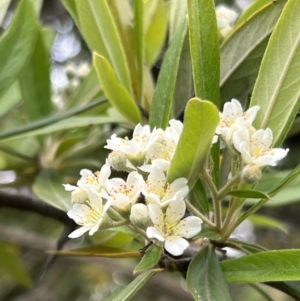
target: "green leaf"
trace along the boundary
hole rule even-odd
[[[27,133],[55,123],[59,121],[80,113],[82,113],[90,109],[98,106],[105,102],[105,98],[101,98],[97,100],[84,106],[74,108],[64,112],[57,113],[51,116],[47,117],[44,118],[23,126],[18,127],[13,129],[4,131],[0,133],[0,139],[1,141],[13,139],[16,137],[20,137]]]
[[[292,171],[274,188],[268,193],[270,196],[274,196],[280,191],[287,185],[290,183],[299,176],[300,172],[300,164],[298,164],[298,166]],[[274,186],[274,185],[275,184],[271,185]]]
[[[144,31],[145,45],[145,60],[148,66],[152,66],[155,62],[158,56],[162,49],[165,39],[167,32],[168,19],[167,17],[166,4],[161,0],[152,0],[144,2],[144,12],[145,16],[144,17],[145,21],[144,23],[145,27]]]
[[[243,251],[246,254],[250,254],[260,252],[268,250],[267,249],[255,244],[252,244],[240,241],[230,240],[230,247],[232,247],[239,250]]]
[[[234,27],[236,27],[242,24],[247,22],[256,14],[267,6],[274,3],[274,1],[272,0],[256,0],[248,6],[246,10],[241,14],[236,22],[235,21]]]
[[[268,5],[264,6],[262,9],[251,15],[247,21],[235,27],[229,38],[225,40],[221,47],[220,56],[221,64],[220,77],[221,99],[221,103],[228,101],[232,98],[236,98],[240,100],[247,100],[252,91],[259,69],[263,55],[271,33],[286,2],[286,0],[281,0],[277,1],[273,1]],[[257,3],[260,1],[256,1],[252,3]],[[263,22],[264,26],[260,26]]]
[[[195,238],[198,237],[203,237],[208,238],[214,240],[219,240],[221,238],[220,234],[211,229],[207,226],[204,224],[201,229],[201,231],[197,236],[196,234]]]
[[[143,22],[144,18],[144,1],[135,0],[133,4],[134,4],[134,36],[135,40],[136,56],[137,62],[138,76],[139,96],[140,94],[139,100],[141,101],[142,100],[143,92],[143,81],[144,69],[145,47],[144,26]]]
[[[72,17],[76,23],[78,27],[80,27],[79,20],[78,12],[76,4],[77,3],[73,0],[62,0],[62,2]]]
[[[95,245],[97,246],[93,246],[76,249],[71,250],[49,251],[48,252],[49,254],[53,254],[61,256],[78,256],[97,257],[118,258],[132,258],[141,257],[141,253],[138,251],[130,251],[122,249],[110,247],[108,247],[100,245]]]
[[[131,282],[130,283],[103,300],[101,301],[129,301],[145,284],[155,273],[155,272],[150,270],[138,276]]]
[[[21,94],[18,82],[13,83],[10,87],[3,95],[0,99],[0,117],[7,113],[10,110],[16,106],[21,100]]]
[[[271,128],[273,132],[273,145],[277,146],[281,144],[289,129],[300,106],[300,89],[299,91],[300,79],[299,67],[300,59],[300,33],[298,29],[300,25],[300,1],[296,0],[290,0],[285,6],[278,22],[272,34],[262,62],[260,70],[253,92],[250,105],[259,105],[260,109],[254,122],[255,128]]]
[[[265,173],[263,177],[260,181],[255,188],[263,191],[272,198],[273,202],[268,202],[264,205],[269,206],[276,206],[291,203],[299,200],[298,194],[298,190],[300,183],[300,179],[299,175],[300,171],[300,164],[295,169],[289,173],[288,171],[282,171],[274,173]],[[246,202],[247,204],[253,203],[257,204],[257,200],[247,199]]]
[[[206,192],[201,180],[199,178],[196,183],[190,193],[196,200],[195,202],[197,206],[201,208],[201,212],[205,214],[206,215],[208,215],[210,211],[209,202],[207,197]]]
[[[19,259],[18,254],[16,254],[10,249],[8,245],[0,242],[0,270],[2,270],[7,274],[12,277],[15,281],[22,285],[27,287],[31,287],[32,283],[30,277],[28,273],[25,269],[22,263]]]
[[[235,259],[232,259],[221,262],[222,270],[228,282],[244,282],[248,283],[259,282],[282,281],[293,281],[300,280],[300,262],[299,258],[300,254],[300,250],[282,250],[278,251],[269,251],[261,252]]]
[[[119,123],[121,119],[117,118],[113,119],[113,118],[106,116],[101,116],[97,117],[93,116],[86,116],[82,117],[71,117],[66,119],[44,127],[34,130],[16,135],[11,138],[4,140],[9,141],[22,138],[50,134],[59,131],[71,129],[75,129],[83,127],[91,127],[96,125],[112,123]]]
[[[118,31],[125,53],[128,67],[130,72],[131,80],[131,84],[135,97],[136,101],[139,102],[141,98],[141,94],[142,90],[140,90],[139,82],[141,74],[138,73],[138,68],[140,68],[140,62],[137,63],[137,49],[132,45],[139,46],[135,42],[136,18],[133,14],[132,7],[132,1],[128,0],[118,1],[120,0],[111,0],[108,2],[110,10]],[[143,1],[134,1],[133,1],[135,6],[137,2],[139,3],[136,5],[142,5]],[[138,22],[143,20],[141,12],[138,15],[139,20]],[[143,32],[138,32],[141,34]],[[144,41],[143,34],[142,36]]]
[[[33,184],[32,188],[34,193],[43,201],[55,207],[64,211],[68,211],[72,207],[71,200],[71,196],[70,192],[66,191],[63,186],[63,179],[58,173],[53,170],[47,169],[42,169],[36,178]]]
[[[79,0],[75,0],[77,11],[79,18],[79,28],[83,35],[91,51],[95,52],[104,57],[109,63],[116,74],[117,77],[129,95],[132,97],[133,93],[132,92],[130,77],[127,62],[122,44],[107,1],[99,1],[89,0],[83,1]]]
[[[170,2],[170,6],[169,27],[169,33],[170,39],[169,37],[170,42],[173,38],[180,24],[182,24],[183,20],[186,19],[187,9],[187,3],[186,1],[178,0],[174,0]]]
[[[191,56],[192,60],[194,83],[195,92],[196,96],[202,99],[206,99],[212,101],[219,108],[219,81],[220,75],[219,40],[214,2],[213,0],[188,0],[189,31]]]
[[[294,298],[295,298],[296,301],[299,301],[300,299],[300,282],[268,282],[267,285],[277,289],[285,293]]]
[[[189,39],[188,34],[186,34],[182,49],[178,69],[176,81],[172,103],[171,116],[177,118],[183,114],[187,102],[194,93],[192,69],[191,56],[190,57]]]
[[[280,230],[286,233],[287,235],[288,231],[288,226],[285,224],[273,218],[272,218],[265,216],[255,214],[253,215],[252,215],[248,218],[254,225],[259,227],[275,229]]]
[[[230,191],[226,194],[234,196],[241,198],[245,198],[262,199],[266,199],[270,200],[270,197],[266,194],[264,192],[253,190],[232,190],[234,191]]]
[[[11,1],[9,0],[2,0],[0,4],[0,24],[2,24],[4,18],[8,7]]]
[[[149,123],[152,129],[155,127],[165,129],[167,126],[170,118],[170,114],[171,104],[174,92],[180,57],[186,33],[187,27],[187,20],[184,20],[173,39],[166,54],[165,54],[162,66],[159,75],[153,98],[152,103],[149,120]]]
[[[38,30],[38,26],[34,9],[30,1],[21,1],[16,11],[12,22],[6,31],[2,36],[0,40],[0,67],[1,65],[0,74],[0,96],[13,84],[29,59],[34,48]]]
[[[228,301],[232,300],[229,292],[228,287],[223,275],[219,261],[212,246],[204,246],[200,251],[193,259],[189,266],[187,274],[187,284],[191,293],[196,301]]]
[[[125,226],[117,226],[119,227],[110,228],[112,229],[107,229],[107,231],[116,231],[121,233],[128,234],[134,238],[138,241],[144,243],[144,241],[145,241],[143,237],[135,231],[134,231],[129,228]]]
[[[198,177],[210,151],[212,140],[217,126],[219,122],[219,113],[215,105],[208,101],[203,101],[197,98],[191,98],[186,107],[184,121],[184,127],[169,169],[167,182],[171,183],[176,179],[180,177],[184,177],[188,179],[190,188],[192,188]]]
[[[158,247],[154,245],[151,245],[147,250],[139,263],[135,268],[133,272],[134,274],[137,273],[142,272],[149,269],[154,267],[157,264],[161,257],[161,249]]]
[[[44,43],[41,28],[38,32],[38,36],[36,42],[31,59],[29,61],[26,65],[26,68],[21,72],[19,81],[25,107],[30,120],[36,120],[42,117],[49,115],[52,109],[51,98],[50,75],[50,67],[49,54]]]
[[[75,107],[77,106],[86,104],[96,98],[99,97],[103,98],[103,92],[100,85],[96,71],[93,67],[88,74],[82,81],[78,87],[74,90],[70,97],[68,107]]]
[[[112,105],[116,107],[119,111],[124,116],[134,123],[139,123],[141,120],[141,116],[138,108],[134,101],[130,95],[122,84],[118,79],[114,71],[109,63],[104,57],[94,54],[93,58],[94,64],[96,70],[103,89],[105,93]]]

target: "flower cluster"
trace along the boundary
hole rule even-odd
[[[233,98],[230,102],[225,103],[222,114],[220,112],[220,122],[216,130],[216,132],[227,145],[229,148],[233,147],[241,156],[245,166],[243,170],[243,180],[246,182],[252,183],[258,180],[261,174],[260,168],[266,166],[275,166],[278,160],[284,159],[290,149],[272,148],[271,147],[273,139],[273,134],[270,128],[256,130],[252,125],[260,108],[259,106],[253,106],[244,112],[240,103]]]
[[[215,226],[208,218],[192,206],[189,207],[196,216],[186,211],[187,198],[189,193],[188,179],[178,178],[171,183],[167,181],[169,167],[182,132],[183,124],[179,121],[171,120],[165,130],[156,128],[151,131],[148,125],[136,125],[131,138],[120,138],[115,135],[108,139],[105,147],[112,151],[101,170],[95,173],[85,169],[81,171],[81,177],[75,186],[66,184],[65,189],[71,192],[73,207],[67,214],[81,227],[68,236],[72,238],[78,237],[87,232],[92,236],[96,231],[121,225],[126,225],[143,236],[145,240],[162,247],[173,256],[181,256],[189,244],[188,240],[196,236],[201,230],[202,220],[211,225]],[[224,105],[223,111],[220,115],[220,122],[216,129],[216,138],[220,138],[231,152],[233,160],[239,157],[234,176],[247,183],[254,183],[261,177],[261,168],[268,165],[273,166],[288,154],[288,149],[271,148],[273,138],[271,129],[255,129],[252,124],[260,107],[254,106],[244,112],[240,103],[233,99]],[[127,179],[111,177],[111,170],[127,173]],[[208,188],[214,185],[212,179]]]
[[[202,220],[195,216],[184,217],[186,210],[185,199],[189,191],[186,178],[179,178],[171,183],[167,183],[167,175],[170,162],[174,154],[183,126],[180,121],[171,120],[168,127],[164,130],[155,128],[152,132],[148,125],[143,126],[139,124],[135,128],[131,139],[127,138],[123,139],[113,135],[107,142],[106,148],[111,150],[109,157],[102,169],[94,174],[88,170],[81,170],[81,179],[77,182],[77,186],[65,185],[65,189],[72,192],[71,198],[74,205],[67,215],[82,227],[68,235],[72,238],[78,237],[88,231],[91,236],[99,229],[105,229],[116,225],[123,221],[143,234],[148,241],[152,241],[159,245],[163,245],[166,251],[175,256],[181,255],[189,245],[188,240],[200,232]],[[127,179],[117,178],[111,178],[111,169],[128,172]]]

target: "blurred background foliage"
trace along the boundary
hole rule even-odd
[[[17,1],[1,0],[0,8],[0,196],[0,300],[99,300],[130,281],[135,259],[109,259],[60,257],[55,260],[44,251],[64,247],[68,249],[95,244],[110,246],[119,245],[135,249],[135,242],[128,234],[108,231],[70,241],[66,237],[75,226],[64,212],[70,208],[70,194],[64,191],[62,183],[76,183],[81,169],[99,170],[108,154],[103,147],[112,134],[129,135],[135,123],[147,120],[132,104],[137,103],[144,111],[149,112],[159,72],[169,44],[185,15],[185,0],[147,0],[140,6],[130,1],[111,0],[99,2],[99,7],[92,7],[97,1],[86,1],[52,0],[23,0]],[[299,180],[296,179],[274,198],[269,207],[265,207],[236,235],[248,241],[255,241],[267,248],[300,248],[300,240],[298,235],[299,221]],[[235,97],[247,104],[269,36],[267,33],[265,40],[257,46],[241,66],[230,75],[221,69],[221,97],[222,103]],[[166,277],[159,275],[152,279],[133,300],[192,300],[180,275]],[[182,45],[171,111],[172,117],[181,117],[186,101],[193,95],[191,64],[187,37]],[[268,191],[275,181],[280,181],[299,161],[299,119],[296,119],[284,146],[290,148],[289,156],[282,164],[280,173],[269,170],[261,184],[261,190]],[[114,67],[120,81],[118,86],[101,86],[92,62],[91,51],[97,51],[106,61]],[[233,285],[235,300],[263,300],[250,286]],[[250,0],[220,1],[215,4],[226,4],[240,13],[250,4]],[[227,51],[232,51],[238,41],[231,41],[232,45],[223,44],[221,48],[221,61],[226,59]],[[125,92],[127,99],[126,104],[133,110],[123,111],[114,100],[123,97]],[[268,288],[275,300],[291,300],[278,291]],[[98,16],[91,17],[94,10],[102,13],[102,26],[96,23]],[[110,12],[112,19],[105,19],[104,5]],[[109,45],[105,42],[108,36],[114,36]],[[139,20],[139,9],[143,10],[143,20]],[[104,27],[112,22],[115,30]],[[279,12],[273,12],[274,21],[278,18]],[[105,96],[110,94],[110,103]],[[107,64],[106,75],[110,72]]]

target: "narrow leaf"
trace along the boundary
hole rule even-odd
[[[77,11],[79,18],[79,28],[83,35],[91,50],[96,52],[107,60],[115,72],[118,79],[122,84],[129,95],[132,97],[132,91],[130,77],[127,63],[123,47],[115,24],[108,5],[108,1],[105,0],[101,1],[88,0],[84,1],[79,0],[75,0]]]
[[[19,81],[25,107],[30,120],[36,120],[42,117],[49,115],[52,109],[51,100],[51,94],[50,79],[49,75],[50,71],[50,67],[49,54],[46,48],[43,37],[41,28],[39,29],[35,45],[32,56],[27,64],[25,69],[21,72]]]
[[[300,89],[299,91],[300,79],[299,67],[300,59],[300,33],[298,29],[300,25],[300,1],[296,0],[290,0],[285,6],[278,22],[271,37],[263,59],[259,74],[254,88],[250,106],[259,105],[260,109],[254,122],[255,128],[271,128],[273,132],[273,143],[276,147],[281,144],[289,129],[300,106]]]
[[[70,250],[53,251],[49,251],[46,253],[62,256],[78,256],[97,257],[118,258],[132,258],[141,257],[141,253],[138,251],[130,251],[122,249],[97,245],[98,246],[93,246],[76,249]]]
[[[134,33],[135,43],[137,64],[138,74],[138,84],[139,98],[141,102],[141,98],[143,94],[143,86],[144,64],[145,50],[144,23],[143,25],[144,17],[144,3],[143,1],[135,0],[134,3]]]
[[[105,93],[112,105],[116,107],[122,115],[129,119],[132,123],[137,123],[141,121],[141,116],[138,108],[134,101],[130,95],[122,84],[118,79],[114,71],[109,63],[104,57],[94,54],[93,58],[94,64],[96,70],[102,87]]]
[[[9,89],[7,90],[6,91],[0,99],[0,117],[7,113],[9,111],[17,105],[21,100],[22,99],[18,81],[15,82],[15,83],[11,85]]]
[[[7,30],[2,36],[0,40],[0,54],[1,52],[0,61],[0,97],[10,87],[17,78],[31,55],[34,48],[37,36],[38,26],[33,6],[31,1],[21,1],[16,11],[13,19]]]
[[[212,246],[205,246],[193,259],[189,266],[187,274],[187,284],[191,293],[196,301],[228,301],[232,300],[229,292],[228,287],[223,275],[219,261]]]
[[[150,112],[149,123],[152,128],[156,127],[165,129],[168,124],[170,117],[171,102],[173,97],[175,86],[179,63],[181,53],[187,28],[187,20],[184,20],[173,39],[166,54],[165,53],[163,64],[160,71],[152,102],[151,110]]]
[[[299,176],[300,172],[300,164],[298,164],[298,166],[283,179],[279,184],[268,193],[270,196],[274,196],[275,195],[280,191],[287,185]]]
[[[235,196],[241,198],[245,198],[262,199],[266,199],[270,200],[270,197],[266,194],[264,192],[253,190],[234,190],[227,193],[229,195]]]
[[[201,232],[195,237],[203,237],[208,238],[214,240],[219,240],[221,238],[220,234],[211,229],[207,226],[204,224],[201,229]]]
[[[89,73],[82,81],[80,84],[74,91],[71,95],[69,101],[69,107],[75,107],[81,105],[81,106],[86,104],[91,101],[97,97],[99,97],[103,98],[104,94],[101,88],[96,71],[93,67]]]
[[[17,254],[13,254],[15,253],[13,251],[9,249],[9,246],[5,244],[0,242],[0,270],[4,271],[7,275],[11,276],[15,281],[23,285],[23,286],[30,287],[32,284],[30,277],[28,273],[25,269],[22,263],[19,259]]]
[[[186,107],[184,121],[184,127],[169,169],[168,176],[168,183],[180,177],[184,177],[188,179],[190,187],[191,189],[196,181],[210,151],[212,140],[217,126],[219,122],[219,113],[216,107],[210,102],[201,100],[197,98],[192,98],[188,103]]]
[[[130,283],[103,300],[104,301],[129,301],[146,283],[155,273],[155,272],[150,270],[138,276]]]
[[[243,23],[238,26],[234,26],[234,30],[228,39],[222,44],[220,52],[221,68],[220,80],[221,96],[221,103],[228,101],[232,98],[236,98],[242,101],[247,100],[252,91],[258,73],[262,58],[268,42],[271,33],[287,0],[280,0],[278,1],[272,1],[254,14],[250,15],[246,22]],[[255,1],[253,5],[260,1]],[[260,26],[263,22],[264,26]]]
[[[57,173],[53,170],[47,169],[42,169],[36,178],[34,183],[32,187],[34,193],[43,201],[55,207],[64,211],[68,211],[72,206],[71,201],[71,197],[70,192],[66,191],[63,186],[63,178]]]
[[[267,6],[273,3],[275,1],[271,0],[256,0],[247,7],[245,11],[243,11],[234,25],[234,27],[235,27],[245,22],[247,22],[256,14]]]
[[[161,257],[161,249],[154,245],[152,245],[152,246],[148,248],[138,265],[136,266],[133,272],[133,273],[137,273],[142,272],[149,269],[154,267],[157,264]]]
[[[193,71],[195,92],[197,97],[212,101],[219,108],[219,76],[220,72],[219,55],[219,41],[215,10],[214,1],[212,0],[188,0],[189,31],[190,41],[190,48],[192,60]]]
[[[80,27],[79,24],[79,19],[78,12],[76,4],[77,3],[73,0],[62,0],[62,2],[72,17],[75,21],[78,27]]]
[[[201,208],[201,212],[205,214],[206,215],[208,215],[210,211],[208,198],[207,197],[205,189],[200,179],[198,179],[191,192],[190,192],[194,197],[196,200],[196,206],[200,207]]]
[[[158,56],[161,51],[164,44],[165,39],[167,32],[168,19],[167,16],[166,5],[163,0],[153,0],[144,2],[144,9],[145,19],[144,23],[145,27],[144,33],[145,43],[145,60],[148,65],[151,66],[154,64]]]
[[[25,133],[28,133],[32,131],[55,123],[59,121],[80,113],[82,113],[101,104],[105,102],[105,98],[101,98],[97,100],[84,106],[74,108],[67,111],[58,113],[48,117],[38,120],[27,125],[24,125],[14,129],[4,131],[0,133],[0,140],[2,141],[7,139],[7,140]]]
[[[168,39],[172,40],[179,26],[183,21],[186,17],[187,11],[187,3],[186,1],[178,0],[174,0],[170,2],[170,6],[169,29],[169,34],[170,38]]]
[[[248,218],[254,225],[259,227],[275,229],[280,230],[286,233],[287,235],[288,231],[288,226],[282,222],[273,218],[272,218],[265,216],[255,214],[253,215],[252,215]]]
[[[300,280],[300,262],[299,258],[300,254],[300,250],[282,250],[278,251],[269,251],[261,252],[235,259],[232,259],[221,262],[222,270],[228,282],[244,282],[248,283],[259,282],[282,281],[293,281]]]

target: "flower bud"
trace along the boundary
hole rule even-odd
[[[260,180],[262,175],[262,174],[261,170],[259,166],[254,164],[252,165],[246,165],[242,171],[242,175],[241,175],[243,182],[247,183],[248,184],[253,184]]]
[[[139,228],[144,229],[145,229],[149,226],[150,222],[149,211],[148,213],[148,208],[146,205],[139,203],[134,205],[133,205],[131,209],[130,219],[131,223]]]
[[[108,157],[108,161],[110,165],[114,169],[117,171],[128,171],[128,167],[126,166],[127,160],[127,158],[125,154],[121,152],[117,151],[114,151],[110,153]]]
[[[88,198],[87,192],[80,188],[76,188],[78,189],[73,190],[71,194],[71,199],[73,203],[77,203],[81,204],[85,203]]]

